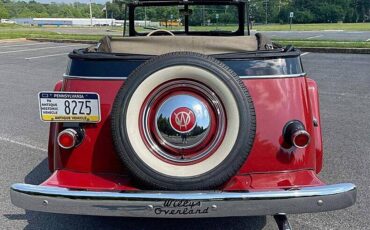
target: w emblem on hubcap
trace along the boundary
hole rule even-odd
[[[173,111],[170,117],[170,123],[173,129],[180,133],[185,133],[189,132],[195,127],[196,123],[196,119],[195,115],[193,111],[186,107],[179,107]]]

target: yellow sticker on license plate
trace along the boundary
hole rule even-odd
[[[40,117],[42,121],[49,122],[75,122],[92,123],[96,123],[100,122],[101,118],[100,111],[100,101],[98,93],[74,92],[40,92],[38,96],[39,98]]]

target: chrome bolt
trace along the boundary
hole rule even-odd
[[[313,120],[313,123],[314,127],[318,127],[318,121],[315,117]]]
[[[211,208],[213,209],[217,209],[217,205],[212,205]]]
[[[323,200],[318,200],[317,203],[318,206],[322,206],[324,204]]]
[[[153,208],[154,210],[154,206],[152,205],[148,205],[148,208],[152,210]]]
[[[47,200],[43,200],[42,204],[45,206],[49,205],[48,204],[48,201]]]

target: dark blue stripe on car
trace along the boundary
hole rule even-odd
[[[252,76],[275,75],[298,74],[304,73],[303,71],[299,57],[285,57],[283,58],[255,59],[233,59],[221,60],[240,76]],[[140,65],[147,60],[126,60],[122,59],[110,60],[77,59],[71,59],[67,74],[71,76],[101,77],[126,77]]]

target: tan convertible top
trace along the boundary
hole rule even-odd
[[[259,50],[260,42],[258,36],[153,36],[149,37],[145,36],[131,37],[114,38],[107,36],[102,39],[97,47],[96,51],[100,52],[115,53],[124,53],[148,55],[160,55],[166,53],[178,51],[189,51],[201,53],[208,55],[217,54],[251,51]]]

